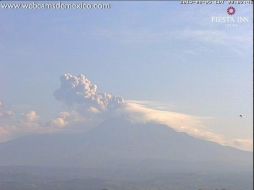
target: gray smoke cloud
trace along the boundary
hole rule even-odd
[[[166,109],[161,109],[157,108],[145,101],[133,101],[129,100],[125,101],[120,97],[98,91],[97,86],[83,75],[78,75],[64,74],[61,78],[61,83],[60,88],[56,90],[54,94],[56,99],[64,103],[69,106],[68,111],[64,110],[59,113],[58,116],[48,121],[41,121],[39,114],[33,110],[23,113],[16,113],[16,111],[9,110],[1,100],[0,103],[0,143],[10,140],[17,137],[29,134],[54,133],[68,130],[72,132],[81,130],[84,131],[88,130],[92,127],[96,127],[100,123],[106,119],[120,116],[128,119],[132,122],[145,123],[158,123],[169,127],[177,131],[185,133],[196,138],[214,142],[223,145],[250,151],[253,149],[253,139],[248,139],[238,138],[236,139],[228,138],[221,134],[218,134],[206,128],[205,123],[208,122],[205,118],[179,113],[173,112]]]
[[[61,80],[61,84],[60,88],[55,91],[54,95],[57,100],[61,101],[70,106],[76,105],[80,106],[88,111],[97,112],[101,112],[110,110],[115,109],[124,104],[124,100],[122,97],[114,96],[108,93],[103,93],[98,91],[97,86],[90,81],[86,76],[81,74],[81,75],[76,76],[68,73],[63,75],[60,79]]]

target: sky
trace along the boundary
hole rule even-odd
[[[253,60],[252,56],[253,46],[253,36],[252,32],[253,24],[253,5],[234,5],[237,14],[230,16],[227,13],[228,4],[220,5],[182,5],[178,2],[152,2],[111,2],[111,9],[103,10],[8,10],[0,9],[0,53],[0,99],[10,109],[22,113],[30,112],[26,117],[33,116],[32,110],[39,114],[41,120],[47,120],[56,116],[64,108],[60,100],[59,102],[53,94],[60,85],[59,77],[66,73],[70,73],[74,75],[83,74],[100,87],[101,91],[105,91],[121,97],[130,102],[137,102],[150,108],[189,115],[202,118],[205,127],[214,133],[222,135],[229,139],[243,139],[252,140],[253,123],[252,108],[253,103],[252,94]],[[212,17],[240,17],[247,17],[248,22],[230,26],[226,23],[218,23],[212,22]],[[243,117],[238,116],[243,113]]]

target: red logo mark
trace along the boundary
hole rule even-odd
[[[231,8],[230,6],[227,10],[227,13],[230,15],[234,15],[236,11],[236,9],[235,8],[231,6]]]

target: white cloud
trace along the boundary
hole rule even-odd
[[[96,110],[96,112],[109,110],[114,109],[120,105],[124,102],[123,98],[111,95],[112,94],[99,92],[98,93],[97,86],[94,84],[88,79],[83,75],[76,76],[69,74],[64,74],[61,78],[61,87],[57,90],[55,92],[55,98],[63,102],[68,105],[73,106],[77,105],[82,107],[84,109],[89,110],[93,112]]]
[[[62,128],[62,127],[66,127],[68,124],[68,120],[70,116],[70,113],[66,112],[61,112],[57,118],[52,121],[51,120],[51,125],[54,126]]]
[[[253,149],[253,140],[251,139],[233,139],[235,140],[231,140],[233,141],[228,143],[228,144],[234,147],[236,147],[243,150],[252,151]]]
[[[2,127],[0,127],[0,143],[5,142],[8,140],[9,140],[10,132],[6,129]]]
[[[18,114],[11,110],[7,109],[2,101],[0,101],[0,142],[4,142],[12,139],[18,136],[23,135],[29,133],[36,133],[42,131],[42,128],[39,122],[39,115],[34,111],[30,111],[26,113],[22,113]]]
[[[88,123],[88,120],[85,115],[81,115],[77,112],[76,111],[68,112],[64,111],[66,112],[60,112],[56,118],[49,122],[49,126],[55,128],[70,128],[79,125],[84,125]],[[84,126],[83,126],[84,128],[86,127]]]
[[[221,135],[208,130],[203,123],[206,118],[199,117],[185,114],[156,109],[147,106],[147,102],[145,106],[142,102],[134,101],[130,101],[126,103],[125,110],[132,121],[145,123],[149,122],[153,122],[165,125],[179,132],[183,132],[191,136],[201,139],[214,142],[222,145],[229,146],[244,150],[252,151],[253,147],[252,139],[228,139]]]
[[[1,100],[0,103],[0,118],[1,120],[11,117],[15,114],[13,111],[6,109],[3,102]]]
[[[34,122],[38,121],[39,117],[37,113],[35,111],[31,111],[25,114],[25,120],[28,122],[34,123]]]
[[[96,84],[94,84],[83,75],[75,76],[70,74],[66,74],[61,77],[61,86],[55,93],[56,98],[68,105],[68,111],[60,112],[57,117],[49,121],[43,122],[39,120],[39,115],[34,111],[26,112],[20,120],[14,112],[5,108],[4,104],[0,100],[0,142],[6,141],[21,135],[37,133],[46,133],[59,132],[65,129],[70,129],[75,130],[80,129],[84,131],[88,129],[92,126],[95,126],[104,120],[112,116],[116,117],[120,115],[124,115],[132,121],[145,123],[152,122],[165,125],[177,131],[185,133],[196,138],[214,142],[223,145],[251,151],[253,146],[252,139],[226,139],[223,135],[212,132],[206,128],[203,121],[208,118],[194,116],[190,115],[168,111],[169,109],[161,105],[155,106],[156,102],[153,102],[153,106],[149,105],[149,102],[143,101],[124,101],[123,98],[114,96],[108,93],[104,93],[98,92]]]

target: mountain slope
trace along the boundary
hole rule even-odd
[[[248,152],[242,151],[232,148],[219,145],[215,143],[202,140],[177,132],[166,126],[151,123],[149,124],[135,124],[121,118],[108,120],[97,127],[84,134],[60,134],[42,135],[26,136],[0,145],[0,165],[16,165],[39,166],[83,167],[86,168],[137,168],[155,169],[188,170],[247,170],[252,167],[252,154]]]

